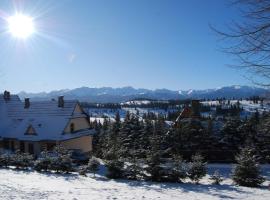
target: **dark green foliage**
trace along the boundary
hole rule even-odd
[[[83,166],[79,168],[78,171],[79,175],[84,176],[86,176],[86,174],[88,171],[88,167],[87,166]]]
[[[184,161],[183,160],[181,156],[175,156],[175,158],[174,158],[171,166],[164,170],[163,179],[164,180],[168,182],[182,182],[187,176],[187,163]]]
[[[157,152],[153,152],[151,156],[148,158],[147,163],[148,166],[147,166],[146,170],[149,175],[147,178],[152,181],[156,181],[158,182],[162,181],[163,172],[163,168],[161,166],[162,162],[161,158],[161,154],[158,150]]]
[[[213,182],[213,184],[220,185],[220,184],[223,180],[223,179],[218,170],[216,170],[212,176],[210,178]]]
[[[10,165],[12,165],[12,156],[9,154],[0,154],[0,167],[5,167],[6,168]]]
[[[95,174],[98,172],[100,164],[99,160],[93,157],[89,159],[88,166],[89,171],[94,174],[94,176],[95,178]]]
[[[123,177],[123,171],[124,163],[121,161],[117,159],[112,160],[108,161],[106,163],[107,170],[106,177],[113,179],[118,179]]]
[[[57,173],[61,172],[66,173],[73,171],[71,155],[69,151],[62,146],[61,145],[57,145],[53,151],[54,155],[52,158],[52,162],[50,166],[50,170],[56,171]]]
[[[27,168],[32,166],[33,164],[33,156],[27,153],[23,153],[18,150],[14,153],[16,154],[12,154],[11,159],[11,164],[17,168],[18,169],[27,169]]]
[[[143,172],[144,170],[140,165],[138,161],[134,158],[133,157],[132,162],[129,163],[124,170],[123,176],[128,179],[133,180],[141,180],[143,178],[144,174]]]
[[[259,186],[260,184],[264,182],[264,178],[260,175],[259,163],[258,165],[256,157],[252,149],[248,148],[243,148],[240,153],[236,158],[237,164],[235,169],[234,169],[232,177],[235,183],[242,186],[255,187]]]
[[[200,179],[204,177],[205,176],[207,171],[206,167],[206,163],[203,161],[203,157],[199,154],[196,154],[192,156],[192,161],[190,163],[188,171],[188,176],[193,182],[198,183]]]
[[[53,161],[52,157],[49,155],[47,151],[43,151],[42,153],[41,151],[40,158],[35,161],[34,165],[34,169],[37,171],[45,171],[45,172],[51,169],[51,164],[52,166]]]

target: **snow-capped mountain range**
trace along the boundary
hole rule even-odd
[[[245,98],[253,96],[266,96],[269,90],[263,88],[247,86],[228,86],[214,89],[198,90],[182,90],[176,91],[165,89],[158,89],[154,90],[144,89],[136,89],[132,87],[113,88],[109,87],[94,88],[86,87],[82,87],[74,89],[69,89],[53,91],[49,92],[33,93],[20,92],[18,95],[22,98],[28,97],[34,100],[49,100],[57,97],[63,95],[65,96],[65,99],[77,99],[81,101],[94,102],[102,103],[109,102],[113,103],[127,101],[132,99],[141,98],[161,100],[178,99],[182,99],[193,98],[200,99],[204,98],[208,99],[221,98]]]

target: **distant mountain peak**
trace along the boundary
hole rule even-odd
[[[55,90],[50,92],[30,93],[24,92],[20,92],[18,95],[22,98],[28,97],[32,100],[46,100],[54,98],[58,96],[64,95],[66,99],[77,99],[81,101],[94,102],[102,103],[107,102],[113,103],[126,101],[131,100],[137,98],[143,98],[161,100],[178,99],[193,98],[200,99],[207,98],[205,99],[228,98],[246,98],[252,96],[259,96],[264,95],[269,91],[263,88],[248,86],[233,85],[233,86],[221,87],[213,89],[197,90],[192,89],[188,90],[180,90],[176,91],[163,88],[164,89],[158,89],[152,90],[140,88],[136,89],[130,86],[119,88],[105,87],[97,88],[83,87],[72,89]]]

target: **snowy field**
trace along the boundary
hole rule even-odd
[[[90,175],[87,177],[79,176],[75,174],[66,175],[50,174],[41,174],[36,172],[16,171],[5,169],[0,169],[0,200],[9,199],[48,199],[57,200],[61,199],[70,200],[81,200],[116,199],[140,199],[181,200],[179,199],[190,200],[237,199],[249,200],[253,199],[260,200],[270,200],[270,188],[266,185],[270,184],[270,166],[264,166],[264,174],[268,180],[264,184],[261,188],[251,188],[235,186],[229,178],[231,167],[230,165],[209,165],[209,174],[213,173],[214,170],[219,169],[225,179],[221,186],[211,185],[208,177],[204,178],[199,185],[188,183],[180,184],[162,183],[158,183],[131,181],[119,180],[116,181],[107,179],[99,174],[95,179]]]

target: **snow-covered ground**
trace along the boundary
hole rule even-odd
[[[89,199],[93,200],[112,199],[144,199],[177,200],[181,199],[190,200],[237,199],[249,200],[253,199],[260,200],[266,200],[270,199],[270,190],[267,186],[270,182],[270,165],[264,167],[264,174],[268,179],[261,188],[250,188],[237,186],[233,185],[229,177],[231,170],[231,165],[209,165],[209,174],[213,173],[214,170],[219,169],[225,180],[220,186],[210,184],[209,180],[209,176],[203,179],[199,185],[188,183],[179,184],[165,183],[140,182],[136,181],[116,180],[110,180],[99,174],[95,179],[90,174],[89,177],[85,177],[74,174],[67,175],[49,174],[43,174],[35,172],[20,171],[16,171],[5,169],[0,169],[0,200],[11,199],[50,199],[54,200],[58,199],[73,200],[77,199],[80,200]]]

